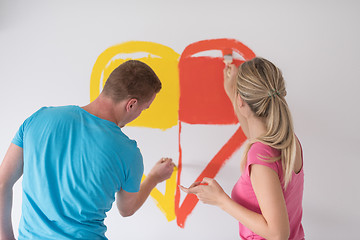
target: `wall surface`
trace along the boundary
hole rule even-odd
[[[0,104],[1,108],[0,129],[0,162],[4,156],[12,138],[20,125],[28,116],[42,106],[77,105],[82,106],[88,103],[97,93],[94,87],[100,87],[109,65],[99,65],[99,59],[113,47],[129,44],[107,55],[107,63],[119,59],[131,58],[146,59],[163,77],[164,90],[154,109],[166,109],[161,119],[157,119],[155,110],[150,110],[144,118],[123,129],[130,137],[136,139],[144,157],[146,174],[157,160],[163,156],[172,157],[177,164],[181,163],[180,173],[175,173],[172,179],[160,185],[144,205],[134,216],[122,219],[114,206],[105,222],[108,227],[107,236],[111,239],[238,239],[238,223],[228,215],[217,208],[188,199],[176,190],[176,184],[189,185],[204,172],[215,177],[227,193],[231,193],[232,187],[239,177],[239,163],[242,151],[241,145],[231,140],[232,135],[244,140],[238,131],[239,125],[235,122],[212,119],[207,108],[200,110],[199,119],[188,120],[191,113],[181,112],[189,107],[187,100],[196,99],[196,92],[216,86],[216,81],[203,82],[193,89],[183,92],[178,90],[185,84],[184,77],[186,72],[208,72],[202,67],[187,70],[185,61],[180,58],[189,47],[204,40],[229,39],[242,43],[256,55],[264,57],[275,63],[283,72],[287,86],[287,100],[292,111],[296,133],[303,145],[305,178],[304,207],[303,223],[307,239],[356,239],[360,213],[356,206],[360,202],[359,177],[360,158],[357,149],[360,143],[360,112],[357,102],[360,89],[360,34],[358,29],[360,5],[359,1],[187,1],[84,1],[1,0],[0,5]],[[21,179],[14,187],[13,224],[16,230],[21,214]],[[222,55],[212,52],[202,59],[211,61]],[[218,51],[227,44],[223,42],[213,47]],[[214,60],[214,69],[221,70]],[[243,59],[244,48],[239,47]],[[211,101],[211,96],[206,96],[205,101]]]

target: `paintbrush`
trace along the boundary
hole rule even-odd
[[[233,53],[232,49],[225,49],[222,51],[223,53],[224,60],[223,60],[226,66],[227,66],[233,62]],[[228,66],[227,71],[227,75],[230,76],[230,69]]]
[[[232,49],[224,49],[223,52],[224,59],[224,63],[227,65],[231,64],[233,61],[233,53]]]

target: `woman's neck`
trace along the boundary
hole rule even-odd
[[[254,116],[251,116],[247,119],[248,123],[250,141],[258,138],[265,135],[267,130],[266,129],[266,124],[264,119],[263,118],[259,118]]]

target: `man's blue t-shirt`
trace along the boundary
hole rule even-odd
[[[135,141],[129,139],[115,123],[97,117],[76,106],[65,106],[63,107],[44,107],[36,112],[23,123],[12,142],[23,148],[24,163],[23,172],[23,180],[22,215],[19,228],[19,239],[105,239],[106,226],[104,224],[106,213],[110,210],[115,199],[115,193],[121,189],[130,192],[138,192],[143,172],[143,159]]]

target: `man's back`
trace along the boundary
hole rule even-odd
[[[23,148],[24,156],[23,181],[23,203],[22,216],[19,229],[19,239],[26,239],[30,236],[42,239],[104,239],[106,228],[103,222],[106,212],[109,211],[115,198],[115,193],[121,189],[130,192],[138,192],[143,170],[142,158],[135,141],[130,140],[115,123],[101,119],[76,106],[42,108],[26,120],[13,140],[13,143]]]

